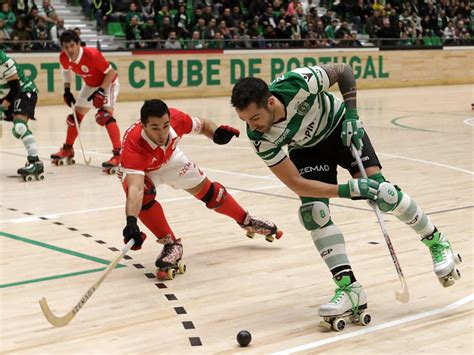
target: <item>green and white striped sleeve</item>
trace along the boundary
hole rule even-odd
[[[0,66],[0,75],[3,79],[7,79],[11,77],[16,74],[17,74],[17,71],[15,63],[11,58],[8,58],[8,59],[2,62]]]
[[[306,83],[308,91],[313,94],[316,94],[320,92],[328,90],[330,83],[329,78],[325,70],[318,66],[314,66],[310,67],[305,67],[293,70],[292,73],[299,74],[303,79]]]
[[[255,151],[260,158],[265,162],[267,166],[271,167],[277,164],[287,157],[286,153],[279,147],[273,143],[263,140],[251,140],[252,145]]]

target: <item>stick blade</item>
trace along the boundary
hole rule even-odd
[[[74,316],[71,312],[67,314],[63,317],[58,317],[54,315],[50,309],[48,304],[46,298],[43,297],[39,302],[41,309],[43,314],[50,324],[54,326],[55,327],[61,327],[65,326],[71,321]]]
[[[395,291],[396,299],[401,302],[404,303],[408,303],[409,301],[409,294],[407,290],[406,290],[403,292]]]

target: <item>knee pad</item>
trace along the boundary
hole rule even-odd
[[[117,121],[115,120],[110,112],[102,109],[101,109],[99,110],[98,110],[95,116],[96,122],[101,126],[105,126],[110,123],[115,122]]]
[[[330,212],[327,201],[312,201],[307,203],[302,204],[299,209],[299,216],[301,224],[309,231],[319,229],[325,226],[329,223],[331,219]]]
[[[76,126],[73,114],[69,114],[67,117],[66,121],[69,126],[74,127]],[[76,112],[76,117],[79,124],[80,125],[84,116]]]
[[[389,182],[384,182],[379,185],[379,188],[376,202],[381,211],[386,212],[390,212],[394,210],[398,206],[402,200],[403,194],[398,186],[394,185]]]
[[[155,202],[156,193],[156,189],[152,181],[146,177],[145,176],[144,189],[144,193],[141,211],[145,211],[151,208],[156,201]]]
[[[29,133],[31,134],[31,133],[28,129],[27,123],[21,120],[15,120],[13,125],[12,132],[13,136],[18,139],[20,139],[22,138]]]
[[[209,189],[201,199],[205,204],[206,202],[206,207],[210,209],[215,209],[221,206],[224,202],[226,198],[227,194],[227,192],[224,186],[217,182],[212,182],[210,185]]]

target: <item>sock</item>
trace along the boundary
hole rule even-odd
[[[28,157],[29,156],[35,157],[38,156],[38,152],[37,147],[33,134],[28,130],[26,134],[21,138],[21,139],[26,149]]]
[[[151,207],[146,210],[142,210],[139,215],[139,218],[144,225],[154,234],[157,239],[161,239],[169,236],[173,241],[176,240],[175,236],[168,223],[164,214],[164,212],[160,204],[156,200]]]
[[[106,125],[106,129],[112,143],[113,149],[120,149],[121,147],[120,131],[118,126],[116,122],[111,122]]]
[[[68,123],[67,132],[65,144],[72,146],[73,146],[74,143],[77,137],[78,133],[77,127],[74,125],[70,125],[68,121]],[[82,121],[84,117],[85,116],[81,114],[77,112],[76,111],[76,116],[79,123],[79,125]]]
[[[403,192],[399,191],[398,204],[393,211],[393,214],[400,220],[404,222],[416,232],[422,238],[423,238],[432,234],[437,230],[434,225],[428,217],[414,200],[410,198],[410,196]]]

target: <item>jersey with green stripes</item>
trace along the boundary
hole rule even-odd
[[[273,124],[269,132],[265,133],[254,131],[247,125],[247,134],[258,156],[269,166],[275,165],[283,160],[287,156],[282,147],[288,146],[288,150],[302,148],[311,147],[321,142],[333,132],[343,116],[345,111],[345,105],[341,100],[331,93],[326,91],[330,85],[328,76],[324,69],[318,66],[306,67],[293,70],[275,79],[269,86],[270,92],[282,101],[286,109],[286,117],[284,121]]]
[[[23,71],[14,60],[7,55],[3,50],[0,50],[0,97],[3,97],[7,95],[10,89],[7,82],[9,78],[16,74],[18,75],[20,83],[21,92],[33,92],[37,93],[38,90],[34,82],[26,78]]]

